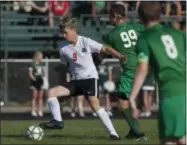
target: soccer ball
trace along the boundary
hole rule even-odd
[[[28,127],[26,131],[26,135],[33,140],[41,141],[44,135],[43,129],[37,126],[33,126],[35,125]]]
[[[116,87],[114,82],[112,81],[106,81],[104,84],[104,89],[108,91],[110,93],[115,91]]]

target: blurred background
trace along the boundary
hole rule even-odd
[[[0,8],[1,43],[0,50],[1,59],[0,68],[0,87],[1,109],[1,113],[29,113],[32,94],[29,85],[28,67],[32,62],[33,53],[37,50],[42,51],[44,57],[43,61],[45,65],[45,76],[50,88],[51,87],[58,85],[60,82],[69,78],[68,72],[63,66],[59,65],[59,50],[66,42],[63,38],[61,33],[58,28],[59,22],[61,18],[70,12],[76,19],[79,34],[85,36],[89,37],[97,41],[102,42],[103,36],[107,34],[113,27],[109,22],[108,18],[108,14],[111,4],[115,3],[119,3],[126,7],[127,21],[134,23],[139,22],[137,14],[137,9],[140,1],[75,1],[22,1],[24,0],[14,1],[0,1]],[[121,70],[118,60],[106,55],[102,61],[97,55],[93,56],[100,75],[100,98],[102,106],[105,106],[110,116],[118,116],[116,97],[116,90]],[[176,29],[186,30],[186,1],[181,1],[160,1],[160,5],[162,6],[162,12],[161,23],[167,27],[172,27]],[[153,115],[157,112],[158,98],[157,89],[152,72],[150,70],[147,80],[142,88],[138,102],[139,106],[142,111],[141,117],[149,117]],[[79,117],[84,117],[88,114],[95,116],[97,114],[92,113],[90,108],[84,99],[75,99],[79,97],[62,100],[61,103],[63,113],[70,113],[70,117],[76,117],[76,111]],[[49,112],[45,102],[44,105],[44,116]],[[44,91],[44,100],[45,100],[48,87]],[[115,85],[108,83],[105,82],[112,81]],[[76,100],[79,102],[76,108]]]

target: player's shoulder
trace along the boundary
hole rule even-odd
[[[171,28],[167,27],[165,27],[166,30],[167,28],[169,32],[172,32],[176,34],[183,35],[186,33],[181,30],[173,28],[169,27]]]
[[[64,53],[62,52],[66,49],[70,46],[70,44],[68,41],[64,41],[61,45],[60,49],[60,53]]]
[[[140,33],[144,32],[145,28],[144,25],[138,22],[134,21],[130,20],[132,21],[126,21],[126,23],[127,27],[125,28],[129,29],[133,29]]]

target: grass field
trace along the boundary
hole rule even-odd
[[[120,119],[114,119],[113,121],[117,131],[123,139],[119,141],[109,141],[108,139],[108,135],[106,131],[103,127],[101,123],[98,119],[93,119],[95,120],[65,120],[65,128],[62,130],[44,130],[44,137],[42,141],[33,141],[25,137],[25,133],[24,132],[28,126],[32,125],[36,125],[42,121],[24,121],[20,120],[6,121],[1,121],[1,144],[157,144],[159,143],[158,136],[157,124],[156,120],[151,119],[141,120],[140,119],[141,130],[145,132],[148,137],[148,141],[142,141],[136,142],[132,140],[130,140],[124,139],[124,137],[128,132],[128,127],[124,120]]]

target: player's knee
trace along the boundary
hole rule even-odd
[[[49,88],[47,95],[48,93],[48,98],[50,98],[56,96],[55,93],[55,91],[52,87],[50,90]]]
[[[178,144],[181,145],[185,145],[186,143],[186,136],[183,137],[178,139]]]
[[[124,111],[125,109],[129,108],[129,104],[128,100],[125,100],[119,99],[118,103],[119,101],[119,107],[120,111]]]

